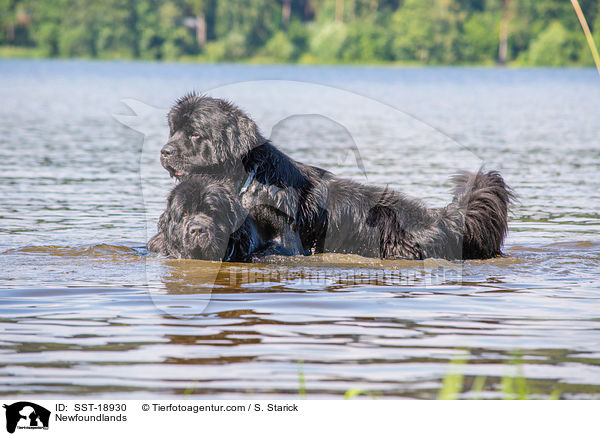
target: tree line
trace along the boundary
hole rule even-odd
[[[32,55],[48,57],[83,57],[109,59],[195,60],[215,62],[249,60],[269,62],[337,63],[367,63],[390,62],[424,64],[480,64],[509,63],[523,65],[592,65],[592,58],[570,0],[166,0],[0,0],[0,47],[21,48]],[[600,0],[579,0],[597,42],[600,46]]]

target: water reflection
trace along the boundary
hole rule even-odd
[[[453,263],[439,259],[430,259],[423,261],[386,261],[378,259],[370,259],[352,255],[326,254],[308,257],[298,256],[289,258],[277,256],[266,257],[261,264],[244,264],[226,263],[191,260],[165,260],[161,262],[162,268],[160,279],[166,290],[172,293],[185,293],[210,292],[213,288],[222,293],[233,292],[278,292],[283,289],[296,292],[315,290],[335,291],[357,286],[404,286],[441,284],[449,281],[458,282],[463,268],[460,262]]]

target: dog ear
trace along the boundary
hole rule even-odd
[[[162,231],[151,237],[146,246],[149,251],[156,252],[164,252],[166,245],[166,235]]]
[[[241,152],[247,152],[260,145],[264,142],[257,125],[250,119],[245,116],[239,116],[237,126],[239,132],[237,140],[241,146]]]
[[[227,150],[234,155],[237,155],[245,151],[245,147],[243,137],[240,133],[238,126],[235,124],[229,124],[226,128],[222,134],[223,141],[226,142],[225,148],[223,149]]]
[[[168,219],[168,213],[166,209],[160,216],[158,222],[157,227],[159,232],[164,230],[165,226],[166,227]]]

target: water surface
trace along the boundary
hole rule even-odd
[[[0,70],[0,396],[144,398],[151,397],[298,397],[300,367],[305,374],[308,398],[341,398],[347,389],[363,389],[382,398],[434,398],[456,349],[469,349],[466,386],[478,375],[486,375],[484,397],[496,397],[501,377],[516,373],[510,361],[520,353],[524,374],[531,379],[534,396],[543,397],[559,388],[564,398],[600,398],[600,124],[600,82],[592,69],[546,69],[524,70],[451,68],[315,67],[167,64],[116,62],[2,60]],[[505,257],[484,261],[386,261],[328,254],[304,258],[272,259],[258,266],[166,259],[143,250],[173,182],[158,164],[158,150],[166,138],[164,115],[174,100],[190,90],[215,90],[241,104],[279,145],[296,158],[366,183],[388,184],[437,207],[450,201],[448,178],[456,169],[476,169],[480,164],[499,170],[520,196],[513,208]],[[113,115],[133,115],[122,100],[130,99],[158,108],[137,122],[142,133],[120,123]],[[313,105],[314,110],[290,117],[290,110]],[[278,83],[242,84],[238,82],[278,79]],[[351,104],[350,92],[366,103]]]

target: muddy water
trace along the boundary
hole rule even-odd
[[[516,373],[510,362],[517,353],[535,396],[543,397],[560,388],[563,398],[600,398],[600,123],[600,81],[591,69],[518,70],[446,68],[419,69],[334,67],[218,66],[74,61],[0,61],[0,396],[145,398],[206,396],[226,398],[299,396],[299,370],[305,374],[308,398],[341,398],[348,389],[362,389],[382,398],[434,398],[456,349],[468,349],[469,361],[462,369],[468,386],[477,375],[486,375],[483,397],[497,397],[501,377]],[[176,98],[193,89],[231,98],[251,113],[265,133],[296,158],[366,183],[388,184],[437,207],[450,200],[448,178],[456,169],[494,168],[500,170],[520,196],[513,209],[505,257],[484,261],[386,261],[328,254],[311,257],[271,258],[256,266],[166,259],[143,250],[173,182],[157,164],[158,150],[166,137],[164,111]]]

